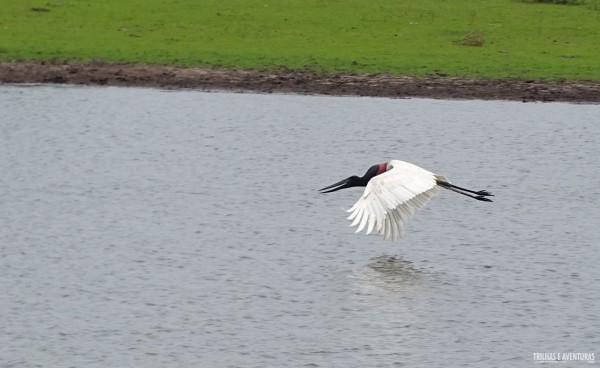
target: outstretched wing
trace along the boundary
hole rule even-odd
[[[367,227],[367,235],[374,231],[386,239],[395,240],[403,235],[406,222],[434,196],[439,192],[439,188],[436,184],[436,179],[447,180],[415,165],[403,161],[393,160],[388,163],[388,171],[373,178],[369,181],[361,198],[347,211],[352,214],[347,218],[353,221],[351,226],[359,225],[356,233]]]

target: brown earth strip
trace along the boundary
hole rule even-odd
[[[177,88],[207,90],[221,90],[312,94],[366,96],[401,98],[418,97],[446,99],[489,99],[532,101],[557,101],[591,103],[600,103],[600,81],[541,81],[516,79],[492,80],[438,76],[422,78],[395,76],[383,74],[331,74],[307,71],[285,71],[229,70],[202,68],[179,68],[168,66],[107,63],[51,62],[0,62],[0,83],[47,83],[149,87],[173,89]]]

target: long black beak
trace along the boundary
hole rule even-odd
[[[346,188],[351,187],[350,178],[346,178],[346,179],[340,181],[332,185],[323,188],[319,190],[322,193],[328,193],[336,191],[342,189]]]

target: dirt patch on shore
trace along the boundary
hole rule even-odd
[[[554,101],[600,103],[600,81],[541,81],[516,79],[498,80],[489,80],[438,76],[423,78],[395,76],[383,74],[333,74],[304,71],[285,71],[229,70],[198,68],[178,68],[169,66],[104,63],[12,62],[1,62],[0,67],[0,83],[47,83],[150,87],[171,89],[176,88],[207,90],[222,90],[313,94],[367,96],[400,98],[419,97],[445,99],[492,99],[530,101]]]

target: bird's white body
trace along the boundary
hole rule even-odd
[[[392,160],[387,163],[386,171],[372,178],[368,183],[361,197],[348,212],[352,214],[347,218],[353,221],[351,226],[358,226],[356,233],[366,228],[367,235],[374,232],[388,240],[394,240],[403,236],[406,223],[411,216],[418,210],[424,207],[428,201],[436,195],[439,191],[438,181],[448,182],[446,178],[435,174],[413,164],[398,160]]]

